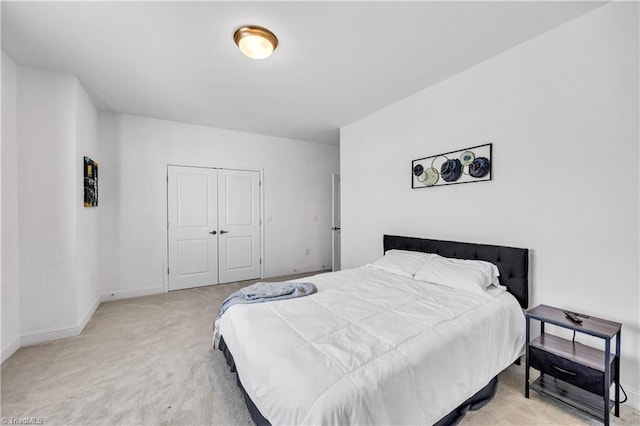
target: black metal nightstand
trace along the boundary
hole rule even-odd
[[[619,417],[620,391],[620,362],[621,324],[603,319],[578,314],[583,323],[575,323],[567,318],[563,310],[545,305],[540,305],[526,312],[526,367],[525,396],[529,399],[529,388],[546,394],[588,413],[604,422],[608,426],[611,406],[610,395],[610,387],[615,382],[614,416]],[[605,344],[604,351],[553,335],[545,332],[545,323],[551,324],[603,339]],[[531,319],[540,321],[541,335],[530,342],[530,323]],[[529,367],[540,370],[540,377],[530,384]],[[616,338],[615,355],[611,353],[611,339]]]

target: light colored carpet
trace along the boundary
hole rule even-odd
[[[61,424],[182,425],[248,425],[252,423],[236,381],[236,375],[230,372],[221,352],[211,349],[212,322],[223,299],[234,291],[255,281],[247,281],[103,303],[80,336],[20,349],[1,366],[1,414],[3,424],[11,423],[11,419],[42,418],[45,425]],[[468,413],[462,424],[559,425],[600,424],[587,416],[533,392],[528,400],[523,397],[524,367],[513,366],[502,372],[497,396],[479,411]],[[638,412],[623,405],[620,418],[612,417],[612,424],[640,425],[640,417]]]

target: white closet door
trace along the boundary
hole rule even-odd
[[[173,166],[168,166],[168,222],[169,290],[173,290],[210,285],[218,283],[218,242],[217,227],[218,223],[217,186],[217,170],[208,168]]]
[[[260,216],[259,173],[254,171],[232,170],[220,169],[218,176],[218,192],[219,250],[219,282],[221,283],[259,278],[261,274],[260,235]]]

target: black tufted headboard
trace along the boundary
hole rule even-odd
[[[383,241],[384,251],[395,249],[434,253],[447,257],[463,259],[474,259],[488,261],[497,265],[500,272],[499,280],[518,301],[525,310],[528,306],[528,249],[460,242],[446,241],[388,235],[384,235]]]

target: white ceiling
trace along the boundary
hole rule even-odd
[[[100,109],[321,143],[338,144],[339,128],[549,30],[603,4],[598,2],[178,2],[2,2],[2,49],[19,64],[70,73],[78,77]],[[234,44],[232,36],[236,28],[249,24],[264,26],[277,33],[280,44],[272,56],[266,60],[256,61],[243,56]]]

